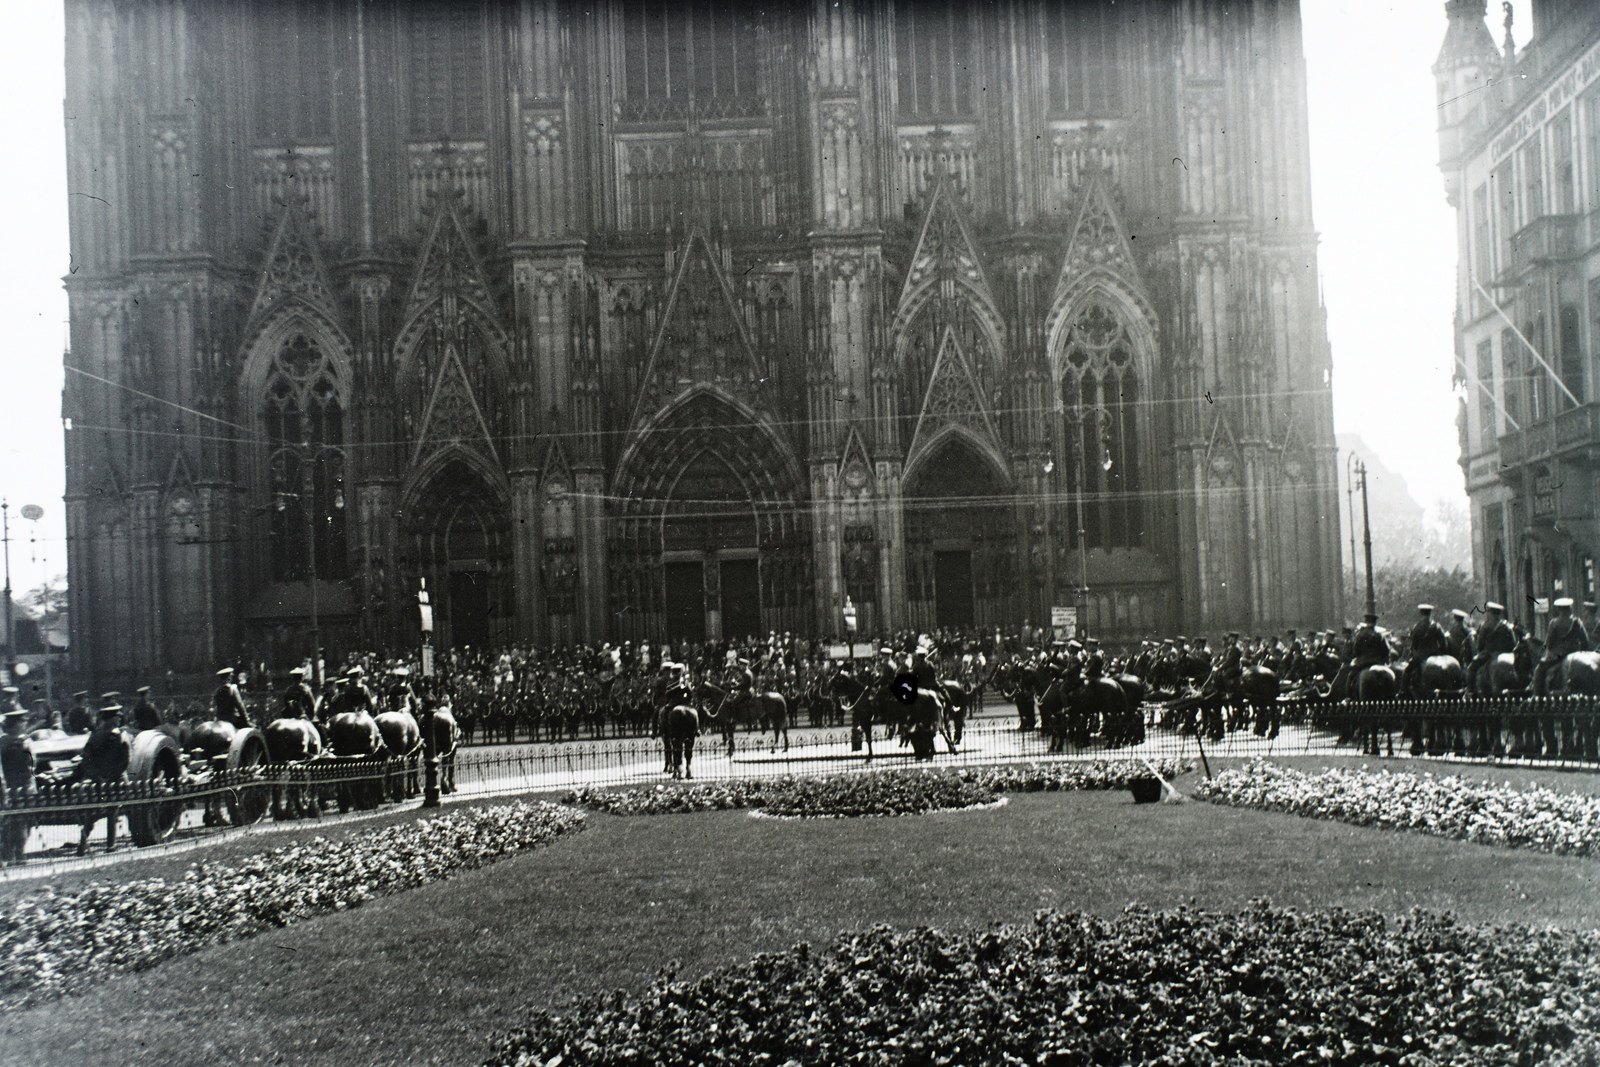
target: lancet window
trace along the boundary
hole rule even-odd
[[[259,59],[257,68],[255,136],[261,142],[272,146],[318,144],[332,141],[335,71],[337,59],[334,8],[318,0],[285,0],[256,9],[258,43],[251,53]]]
[[[1052,114],[1059,116],[1113,115],[1121,111],[1123,104],[1119,72],[1125,67],[1120,61],[1115,19],[1117,9],[1107,4],[1046,4],[1045,13],[1049,105]]]
[[[270,553],[273,580],[342,579],[348,577],[344,484],[343,410],[333,361],[311,338],[298,333],[278,350],[268,377],[262,415],[270,451],[269,477]]]
[[[691,98],[703,116],[740,115],[761,110],[761,46],[757,7],[726,0],[626,0],[622,5],[625,111],[629,117],[641,119],[673,117],[686,111]]]
[[[1092,303],[1081,312],[1068,331],[1059,379],[1066,482],[1075,525],[1090,548],[1134,548],[1143,543],[1142,475],[1138,412],[1142,394],[1132,342],[1126,327],[1114,310],[1101,303]]]
[[[978,77],[977,29],[973,5],[955,0],[899,0],[894,9],[898,87],[898,108],[902,119],[934,120],[970,118],[974,111],[974,86]]]
[[[409,109],[411,134],[421,137],[453,136],[468,137],[484,134],[487,124],[487,68],[485,13],[482,4],[471,0],[432,0],[410,6]]]

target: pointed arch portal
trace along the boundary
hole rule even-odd
[[[613,618],[620,638],[700,642],[727,639],[776,630],[805,630],[809,591],[806,528],[798,507],[801,498],[797,464],[787,448],[748,411],[721,395],[706,391],[681,402],[637,437],[620,464],[608,551],[608,568]]]
[[[513,552],[509,502],[479,473],[464,461],[452,460],[437,471],[414,495],[414,502],[406,510],[411,569],[418,577],[425,578],[436,607],[437,638],[441,647],[494,647],[510,643],[514,629]]]
[[[950,433],[909,471],[903,488],[907,595],[911,624],[919,629],[1010,624],[1018,614],[1018,558],[1014,502],[1004,474],[964,434]]]

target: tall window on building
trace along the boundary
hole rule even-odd
[[[487,128],[487,79],[488,73],[486,16],[482,3],[475,0],[433,0],[408,6],[409,28],[409,126],[413,137],[480,137]]]
[[[1571,214],[1577,210],[1576,173],[1571,113],[1570,109],[1562,112],[1550,125],[1551,197],[1552,212],[1556,214]]]
[[[1588,211],[1600,210],[1600,88],[1591,91],[1583,98],[1581,109],[1584,150],[1584,164],[1587,169]]]
[[[1556,362],[1565,390],[1555,390],[1559,398],[1558,405],[1563,410],[1571,406],[1571,401],[1567,399],[1565,392],[1569,391],[1581,401],[1584,397],[1581,327],[1581,316],[1577,304],[1563,301],[1559,310],[1558,335],[1558,358]]]
[[[1511,240],[1517,229],[1516,185],[1514,179],[1514,168],[1508,159],[1491,177],[1491,184],[1497,203],[1497,239],[1499,250],[1499,262],[1503,270],[1511,264]]]
[[[1520,426],[1527,422],[1527,413],[1524,409],[1523,398],[1522,346],[1513,330],[1508,327],[1502,331],[1500,340],[1501,360],[1501,377],[1504,408],[1511,421]],[[1507,430],[1513,429],[1509,424]]]
[[[262,415],[270,451],[269,499],[271,571],[275,581],[348,578],[348,554],[346,541],[342,404],[332,361],[311,338],[297,334],[278,351],[269,374]]]
[[[1135,547],[1143,543],[1142,474],[1137,415],[1141,392],[1130,336],[1116,312],[1105,304],[1095,302],[1082,311],[1068,332],[1061,368],[1060,390],[1069,495],[1081,512],[1077,517],[1089,547]]]
[[[976,6],[957,0],[898,0],[894,9],[899,114],[905,119],[933,121],[970,118],[975,111],[978,70],[977,28],[974,12]]]
[[[314,0],[286,0],[250,9],[257,22],[256,45],[252,53],[257,64],[254,134],[258,142],[274,145],[327,143],[332,140],[337,57],[334,8]]]
[[[1492,230],[1490,215],[1488,183],[1482,183],[1473,191],[1471,200],[1472,252],[1472,262],[1474,270],[1474,280],[1487,286],[1493,275],[1491,238]],[[1478,298],[1474,291],[1473,296],[1475,302]]]
[[[1545,190],[1543,168],[1543,156],[1539,138],[1536,134],[1521,151],[1521,165],[1524,194],[1524,209],[1522,217],[1525,225],[1534,221],[1545,214]]]
[[[626,0],[622,5],[625,97],[631,101],[677,102],[686,105],[691,94],[698,104],[716,110],[715,101],[742,99],[753,104],[762,94],[759,13],[755,7],[726,0]]]
[[[1475,371],[1478,385],[1475,398],[1479,415],[1479,428],[1482,445],[1486,447],[1493,444],[1496,436],[1495,384],[1493,360],[1493,339],[1485,338],[1477,347]]]
[[[1045,11],[1048,97],[1051,114],[1059,116],[1107,115],[1120,113],[1123,105],[1120,59],[1114,7],[1104,4],[1058,3],[1047,5]]]

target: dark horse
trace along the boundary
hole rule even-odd
[[[709,699],[715,709],[708,713],[708,718],[718,725],[724,738],[727,753],[730,758],[734,755],[734,736],[737,725],[755,725],[773,732],[772,751],[776,753],[780,734],[784,749],[788,749],[788,722],[787,703],[781,693],[773,692],[756,692],[741,699],[723,688],[709,681],[702,681],[695,689],[696,699]]]
[[[849,717],[853,729],[861,734],[865,741],[868,763],[873,759],[873,728],[880,723],[899,720],[897,714],[892,721],[886,717],[884,701],[894,699],[885,689],[870,686],[841,665],[828,680],[827,687],[829,694]]]
[[[700,730],[699,715],[693,707],[680,704],[663,706],[656,715],[656,732],[662,741],[665,761],[664,772],[671,774],[673,778],[692,779],[692,760],[694,744]]]

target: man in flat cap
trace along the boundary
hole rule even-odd
[[[314,720],[317,706],[315,694],[306,680],[307,669],[303,667],[291,668],[291,680],[282,697],[284,718],[299,718],[308,721]]]
[[[88,708],[86,702],[89,696],[88,691],[79,691],[72,694],[74,703],[66,714],[64,728],[69,735],[79,735],[89,733],[94,727],[95,718]]]
[[[124,781],[131,758],[131,750],[127,737],[121,729],[121,705],[113,700],[102,704],[99,711],[99,722],[86,741],[73,777],[73,783],[95,783],[110,784]],[[117,808],[90,810],[82,826],[77,854],[81,856],[87,852],[88,840],[94,824],[101,818],[107,819],[107,851],[114,849],[119,815]]]
[[[26,714],[21,708],[13,708],[0,717],[0,785],[13,795],[31,795],[36,792],[35,764],[32,743],[26,732]],[[0,864],[22,863],[29,827],[23,817],[8,817],[0,805]]]
[[[136,691],[138,700],[132,711],[133,727],[136,733],[156,729],[164,722],[159,711],[150,699],[151,686],[141,686]]]
[[[1536,696],[1548,696],[1552,685],[1561,690],[1566,689],[1565,658],[1573,652],[1590,650],[1590,639],[1583,622],[1573,615],[1573,599],[1564,596],[1555,599],[1552,604],[1553,616],[1547,631],[1544,654],[1534,672],[1531,688]]]
[[[1467,623],[1468,614],[1464,609],[1456,608],[1452,610],[1452,620],[1447,636],[1450,652],[1461,664],[1465,665],[1471,662],[1474,654],[1474,636]]]
[[[1514,653],[1517,645],[1517,635],[1505,619],[1505,607],[1499,603],[1491,601],[1485,605],[1486,618],[1476,637],[1477,652],[1467,670],[1467,687],[1469,692],[1479,693],[1478,676],[1484,664],[1501,653]]]
[[[1424,603],[1418,605],[1419,618],[1410,631],[1410,655],[1401,680],[1401,693],[1415,695],[1415,688],[1422,664],[1429,656],[1449,655],[1449,640],[1444,630],[1433,617],[1434,606]]]
[[[241,729],[251,727],[240,690],[234,679],[235,672],[233,667],[225,667],[217,670],[218,687],[214,693],[214,706],[218,720],[230,723]]]

